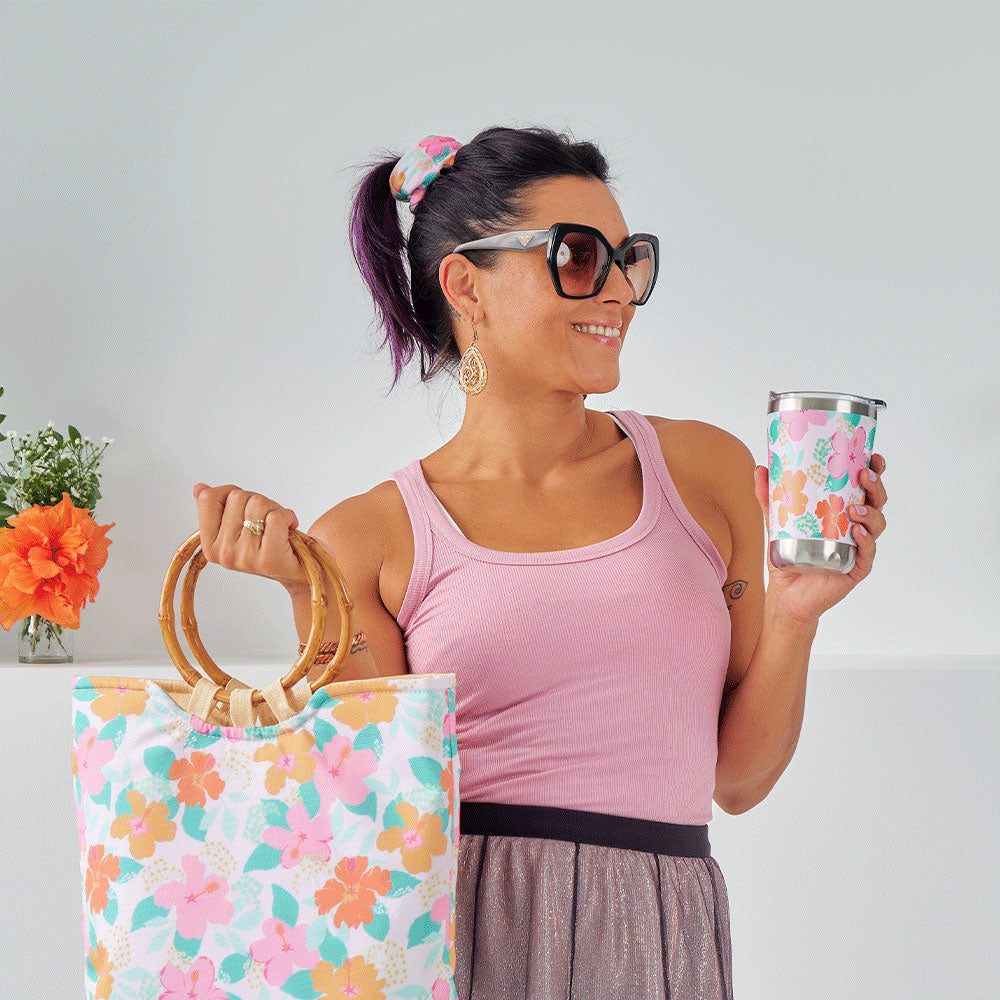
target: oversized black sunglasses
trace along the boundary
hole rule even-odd
[[[658,237],[647,232],[630,235],[619,248],[613,248],[600,230],[586,225],[560,222],[544,230],[513,231],[466,242],[454,248],[453,252],[475,249],[502,249],[529,250],[546,243],[548,269],[555,289],[560,296],[572,299],[588,298],[597,294],[604,285],[613,264],[618,264],[632,288],[633,296],[632,305],[642,305],[648,301],[658,273]]]

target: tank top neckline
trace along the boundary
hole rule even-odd
[[[492,549],[479,545],[465,536],[452,524],[426,479],[418,457],[411,463],[412,479],[424,498],[426,511],[438,537],[455,549],[472,558],[487,562],[510,564],[549,564],[582,561],[619,551],[644,537],[654,526],[661,508],[663,497],[656,480],[647,428],[655,436],[655,429],[638,411],[626,410],[606,411],[618,418],[624,426],[635,447],[641,465],[643,498],[640,512],[636,520],[622,532],[610,538],[584,546],[566,549],[529,552],[518,552]]]

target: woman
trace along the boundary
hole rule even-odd
[[[395,472],[388,483],[398,539],[382,566],[383,601],[402,629],[409,672],[456,673],[460,788],[455,984],[461,1000],[580,998],[732,998],[730,925],[726,884],[708,843],[720,700],[730,649],[730,619],[722,589],[727,568],[717,545],[682,503],[663,458],[654,421],[630,409],[607,414],[584,408],[586,394],[610,392],[619,384],[619,354],[637,307],[647,301],[658,275],[657,237],[630,233],[608,185],[608,163],[596,147],[541,128],[511,129],[487,128],[467,144],[431,135],[404,155],[374,164],[358,186],[351,217],[352,250],[387,330],[396,381],[417,350],[422,382],[451,370],[467,395],[463,426],[440,450]],[[402,200],[411,208],[412,228],[404,235],[397,207]]]

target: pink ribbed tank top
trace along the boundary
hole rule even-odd
[[[654,426],[641,413],[627,410],[608,412],[635,444],[642,469],[643,501],[637,521],[611,539],[573,549],[523,553],[485,549],[464,536],[429,486],[418,459],[392,474],[405,502],[414,536],[414,564],[398,617],[411,673],[456,673],[456,730],[461,763],[460,800],[554,806],[683,824],[705,824],[712,818],[719,712],[730,652],[731,622],[722,588],[728,569],[714,544],[682,502],[665,463]]]

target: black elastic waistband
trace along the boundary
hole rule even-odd
[[[676,824],[624,816],[556,807],[460,800],[459,833],[550,838],[653,853],[689,857],[711,857],[707,824],[699,825]]]

